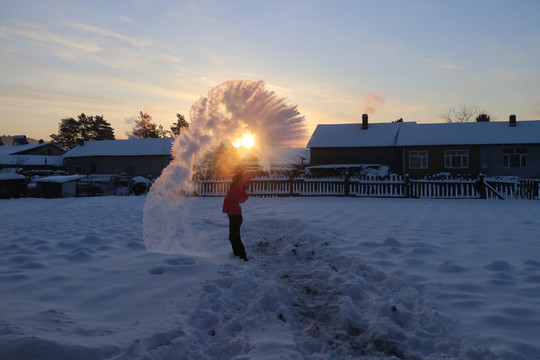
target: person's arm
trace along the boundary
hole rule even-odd
[[[247,173],[243,176],[241,186],[241,193],[242,195],[240,200],[239,203],[243,203],[248,199],[248,195],[246,191],[244,189],[244,185],[250,180],[256,176],[256,172],[250,172],[248,173]]]
[[[243,176],[242,181],[244,183],[252,179],[256,176],[256,172],[254,171],[252,171],[247,173]]]
[[[245,190],[242,190],[242,196],[240,200],[239,199],[239,203],[245,203],[243,202],[247,201],[248,197],[248,195]]]

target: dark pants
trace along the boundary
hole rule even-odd
[[[239,257],[247,261],[247,258],[244,246],[241,240],[240,232],[240,228],[243,221],[242,215],[238,215],[228,214],[229,222],[229,238],[233,251],[234,255]]]

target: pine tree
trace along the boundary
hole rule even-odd
[[[103,116],[95,116],[93,124],[92,123],[93,140],[115,140],[114,130],[108,122],[104,120]]]
[[[135,120],[135,126],[133,130],[133,136],[140,138],[156,138],[161,137],[157,125],[154,123],[152,123],[152,117],[148,114],[140,111],[139,116],[137,120]]]
[[[173,124],[170,128],[173,135],[176,136],[180,135],[182,128],[188,129],[189,125],[185,118],[182,114],[177,113],[177,122]]]
[[[115,140],[114,130],[108,122],[102,118],[104,116],[88,116],[82,113],[78,116],[78,121],[71,117],[62,120],[59,124],[59,130],[58,134],[51,134],[50,136],[54,143],[67,149],[73,148],[77,143],[78,139],[82,139],[86,141],[99,140]]]
[[[75,146],[80,135],[80,129],[78,121],[71,117],[60,120],[62,121],[59,124],[59,129],[58,134],[51,134],[50,136],[54,143],[58,144],[57,145],[67,149],[71,149]]]

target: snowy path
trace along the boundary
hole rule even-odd
[[[332,245],[333,234],[295,220],[274,219],[251,223],[243,237],[254,239],[247,248],[250,259],[248,263],[230,257],[216,270],[220,277],[203,280],[199,302],[191,313],[177,323],[183,331],[166,345],[140,355],[143,359],[160,359],[180,357],[187,359],[355,359],[360,357],[368,359],[390,358],[422,359],[431,356],[435,358],[490,358],[488,351],[465,348],[445,327],[443,318],[434,310],[424,286],[411,286],[376,269],[365,265],[352,258],[341,255]],[[129,349],[128,355],[118,359],[134,358],[134,352]]]

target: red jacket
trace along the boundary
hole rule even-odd
[[[227,213],[233,215],[241,215],[242,211],[240,205],[248,199],[248,196],[243,187],[244,184],[256,176],[255,172],[245,174],[240,181],[230,188],[225,197],[223,205],[223,213]]]

